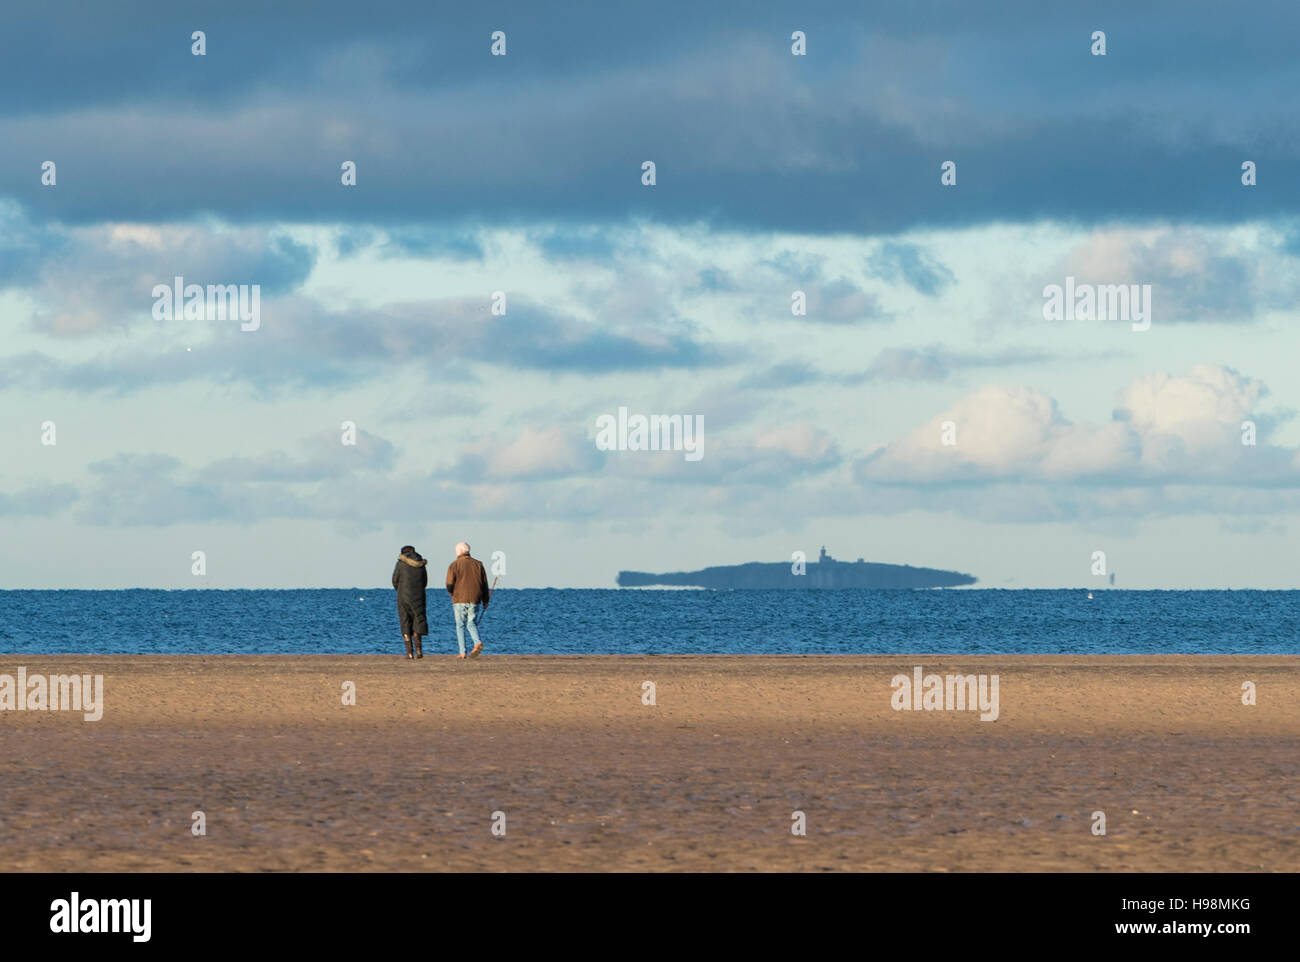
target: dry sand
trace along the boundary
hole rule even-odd
[[[412,663],[397,657],[52,657],[0,656],[0,673],[102,673],[105,686],[105,717],[92,724],[73,712],[0,711],[0,864],[3,871],[303,870],[1300,871],[1300,657],[552,657],[492,656],[466,663],[442,654]],[[893,711],[890,678],[918,664],[928,671],[999,674],[1000,718],[983,723],[974,712]],[[1258,684],[1258,705],[1241,705],[1242,681]],[[806,812],[807,837],[790,833],[794,810]],[[1105,811],[1108,833],[1093,836],[1091,812]],[[207,836],[192,835],[192,812],[205,812]],[[356,706],[341,704],[343,682],[356,682]],[[657,684],[655,707],[641,704],[646,679]],[[490,832],[496,811],[505,812],[505,837]]]

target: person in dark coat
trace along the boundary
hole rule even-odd
[[[427,561],[418,554],[413,546],[403,546],[392,576],[392,583],[397,592],[397,604],[400,623],[408,659],[423,658],[421,637],[428,634],[426,610]]]

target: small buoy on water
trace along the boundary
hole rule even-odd
[[[1093,595],[1090,591],[1087,595],[1087,597],[1089,600],[1093,599]]]
[[[359,599],[358,600],[363,602],[365,600],[364,597],[359,597]]]

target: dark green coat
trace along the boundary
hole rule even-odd
[[[404,604],[423,612],[426,603],[427,569],[427,561],[416,553],[417,554],[400,556],[393,573],[392,583],[397,592],[399,606]]]

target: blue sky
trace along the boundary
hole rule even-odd
[[[962,569],[988,587],[1096,586],[1091,553],[1102,549],[1120,587],[1294,587],[1300,567],[1290,539],[1300,508],[1295,306],[1300,288],[1300,147],[1294,115],[1296,10],[1290,5],[1084,5],[917,3],[870,11],[856,4],[452,5],[310,3],[131,6],[130,17],[86,3],[0,13],[8,51],[0,67],[0,403],[0,585],[8,587],[272,587],[381,585],[403,542],[439,559],[465,538],[480,556],[505,551],[508,586],[610,587],[619,568],[670,570],[830,550],[835,556]],[[248,333],[226,319],[155,320],[151,290],[179,274],[191,283],[260,285],[261,328]],[[704,456],[596,449],[596,419],[619,410],[704,417]],[[1042,290],[1069,277],[1094,285],[1151,285],[1151,330],[1112,320],[1045,321]],[[340,184],[342,162],[357,163],[357,186]],[[506,56],[490,55],[492,31],[506,32]],[[207,55],[191,55],[192,31],[206,31]],[[1092,31],[1106,31],[1107,55],[1092,56]],[[940,184],[942,162],[957,164],[957,186]],[[793,31],[805,31],[807,56],[791,55]],[[190,573],[195,550],[208,556],[206,577]],[[342,422],[356,423],[358,444],[341,444]],[[57,184],[41,184],[43,162],[57,163]],[[1256,164],[1258,184],[1242,185],[1242,162]],[[792,292],[805,294],[807,315],[791,314]],[[645,160],[656,163],[655,186],[640,182]],[[1243,421],[1255,424],[1256,445],[1241,444]]]

